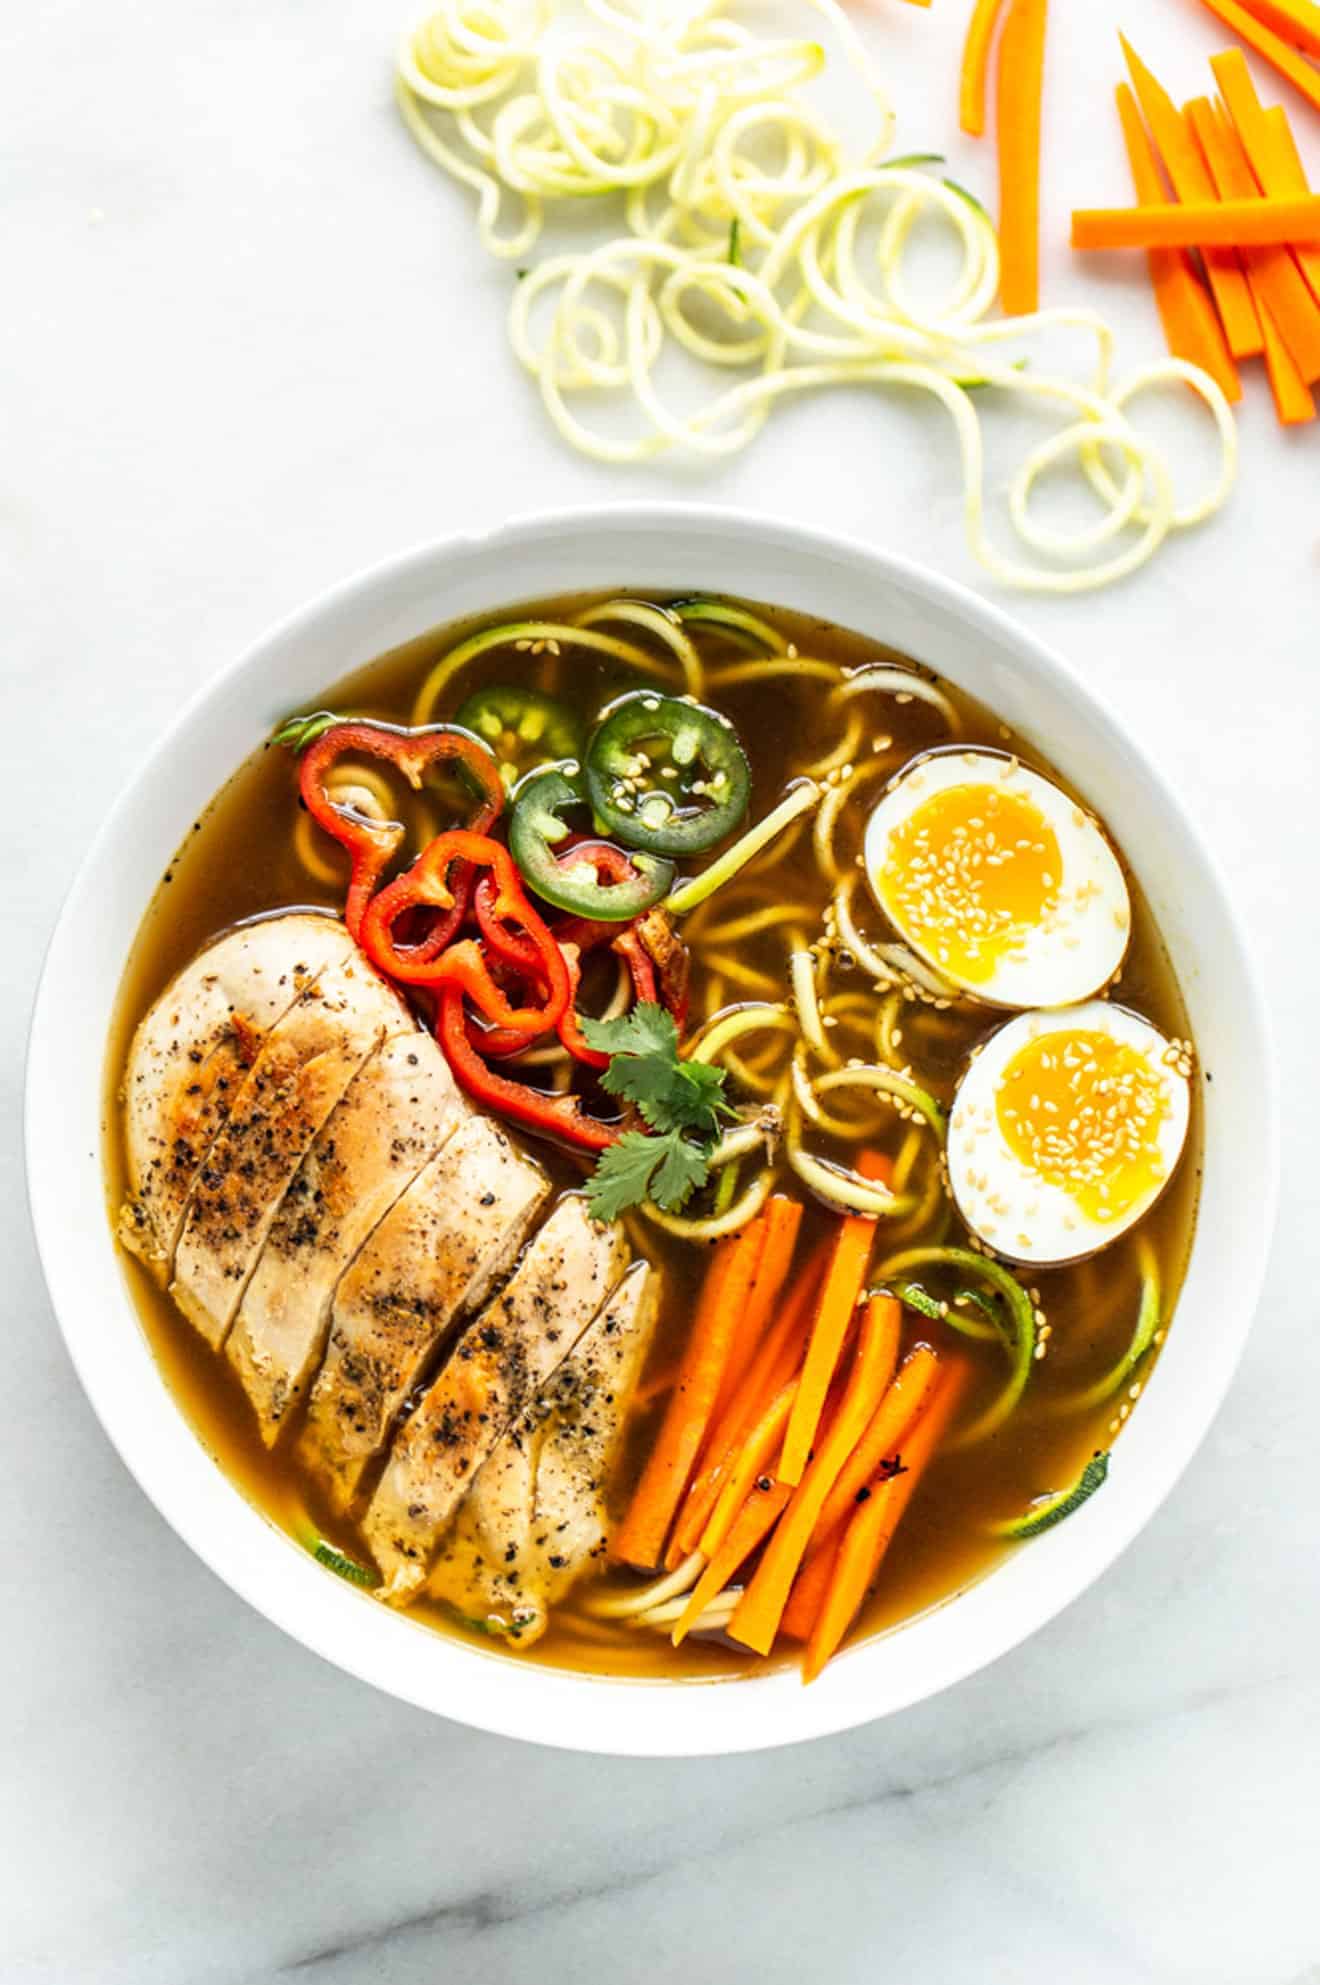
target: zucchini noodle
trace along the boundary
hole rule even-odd
[[[664,677],[672,673],[666,661],[637,645],[598,632],[589,627],[557,622],[521,622],[485,629],[471,636],[432,665],[414,703],[411,720],[414,727],[422,727],[435,721],[434,712],[463,668],[491,649],[506,645],[525,652],[545,652],[557,656],[564,647],[578,647],[602,654],[642,674]]]
[[[672,916],[679,916],[696,907],[737,874],[776,840],[782,831],[817,804],[822,790],[811,780],[802,780],[794,785],[774,809],[699,874],[683,883],[666,899],[664,906]]]
[[[864,725],[859,713],[851,711],[845,731],[839,743],[823,756],[803,768],[806,775],[816,780],[826,781],[830,775],[838,773],[855,761],[860,752],[863,741]]]
[[[759,1214],[770,1194],[774,1181],[774,1169],[767,1165],[728,1209],[716,1215],[690,1218],[664,1212],[648,1199],[640,1209],[645,1217],[667,1234],[693,1241],[711,1241],[739,1231]]]
[[[841,873],[834,845],[835,834],[841,813],[860,787],[878,774],[890,770],[893,753],[887,750],[858,766],[850,765],[845,761],[841,774],[828,788],[813,822],[813,840],[817,860],[828,881],[838,883]]]
[[[632,600],[613,600],[586,610],[577,616],[576,627],[587,628],[603,623],[631,624],[649,632],[672,650],[682,670],[685,692],[700,701],[705,693],[704,669],[698,651],[675,614],[671,610]]]
[[[889,1069],[876,1066],[850,1066],[816,1077],[813,1090],[817,1096],[847,1088],[861,1088],[889,1098],[899,1107],[901,1114],[922,1119],[942,1141],[947,1128],[944,1112],[937,1100],[921,1086]]]
[[[816,1157],[803,1148],[799,1123],[790,1121],[784,1146],[788,1164],[803,1183],[824,1203],[839,1210],[867,1214],[877,1218],[889,1218],[911,1211],[915,1202],[894,1192],[872,1180],[867,1180],[851,1169]]]
[[[988,1408],[973,1423],[962,1429],[950,1446],[960,1448],[972,1445],[995,1434],[1019,1405],[1037,1353],[1037,1332],[1044,1321],[1030,1294],[1007,1269],[994,1259],[966,1248],[925,1246],[914,1248],[887,1258],[875,1273],[882,1284],[923,1266],[953,1268],[984,1283],[1005,1300],[1012,1328],[1003,1337],[1012,1362],[1011,1378]]]
[[[847,949],[869,974],[883,985],[897,986],[917,997],[945,1006],[960,998],[960,991],[904,946],[895,942],[874,946],[859,931],[852,913],[852,902],[858,878],[854,874],[844,877],[832,906],[839,936]]]
[[[830,699],[831,703],[839,703],[868,692],[893,695],[898,702],[919,701],[939,711],[952,738],[961,737],[963,727],[960,716],[950,698],[942,691],[912,670],[895,664],[864,665],[851,674],[835,689]]]
[[[1163,1310],[1161,1283],[1158,1259],[1148,1236],[1138,1235],[1136,1245],[1141,1281],[1141,1292],[1134,1334],[1127,1350],[1114,1368],[1091,1387],[1060,1402],[1058,1411],[1070,1413],[1095,1409],[1117,1393],[1155,1344],[1161,1325]]]
[[[840,665],[785,654],[780,657],[770,657],[727,665],[711,672],[709,680],[711,689],[722,690],[754,683],[759,685],[780,678],[788,678],[795,682],[814,680],[838,683],[842,673]]]
[[[446,0],[404,41],[397,72],[402,116],[430,159],[477,194],[477,232],[491,254],[523,262],[539,241],[551,207],[605,199],[610,238],[543,259],[516,286],[509,315],[512,344],[562,438],[599,462],[646,462],[672,451],[720,459],[749,445],[780,400],[827,387],[869,385],[917,391],[939,400],[952,421],[961,465],[965,530],[973,557],[1001,584],[1063,595],[1120,580],[1147,562],[1173,533],[1204,521],[1224,504],[1236,473],[1236,424],[1219,386],[1184,360],[1164,359],[1115,382],[1112,330],[1098,313],[1069,308],[998,320],[999,244],[980,205],[912,160],[891,159],[894,113],[867,51],[836,0],[809,0],[869,98],[871,134],[855,154],[801,93],[827,63],[820,40],[767,37],[729,18],[729,0],[587,0],[571,12],[549,0]],[[1168,463],[1130,413],[1138,396],[1179,383],[1201,398],[1218,433],[1220,466],[1203,494],[1179,504]],[[992,389],[1063,423],[1028,454],[1007,484],[1006,519],[1022,553],[1000,551],[987,530],[983,426],[973,391]],[[1051,376],[995,352],[1059,330],[1083,333],[1095,350],[1088,379]],[[1069,534],[1035,518],[1036,485],[1060,468],[1078,474],[1101,507],[1097,521]],[[953,240],[960,264],[939,300],[918,298],[907,267],[913,242],[933,224]],[[662,395],[657,374],[674,354],[728,380],[687,411]],[[723,622],[726,633],[770,654],[783,646],[747,615]],[[603,398],[623,399],[635,416],[630,430],[587,417]]]
[[[370,765],[339,768],[326,782],[326,795],[334,806],[353,812],[370,821],[387,822],[394,818],[394,800],[388,781]],[[293,833],[294,850],[302,867],[314,880],[329,888],[343,884],[345,862],[329,852],[328,841],[305,808],[297,813]]]

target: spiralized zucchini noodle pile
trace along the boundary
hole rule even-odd
[[[871,101],[873,133],[856,156],[802,91],[827,65],[821,40],[772,38],[730,18],[724,0],[586,0],[570,9],[546,0],[447,0],[404,40],[397,91],[407,125],[430,159],[477,193],[479,235],[491,254],[526,265],[551,215],[587,198],[607,201],[614,234],[599,245],[550,256],[520,274],[509,315],[512,343],[562,437],[594,460],[630,464],[674,452],[719,459],[747,447],[780,401],[827,386],[885,385],[934,395],[952,418],[960,452],[967,536],[974,558],[1001,584],[1049,593],[1075,593],[1117,581],[1146,563],[1172,533],[1203,523],[1225,503],[1237,471],[1236,425],[1220,388],[1200,369],[1170,357],[1116,378],[1113,330],[1096,311],[1062,307],[1019,318],[995,317],[1000,255],[994,226],[976,201],[938,174],[936,158],[893,156],[895,114],[868,51],[835,0],[803,0],[822,20]],[[1218,432],[1219,467],[1202,495],[1180,501],[1167,458],[1132,418],[1139,397],[1180,382],[1201,398]],[[1007,486],[1005,508],[1017,555],[996,548],[987,527],[985,440],[976,397],[993,388],[1063,423],[1026,455]],[[1099,503],[1096,520],[1064,532],[1040,520],[1033,505],[1038,483],[1060,470],[1080,475]],[[953,240],[959,265],[937,303],[916,292],[912,251],[934,226]],[[1046,374],[1030,363],[1033,338],[1068,332],[1095,348],[1087,381]],[[677,354],[729,379],[692,408],[665,396],[658,374]],[[621,402],[631,410],[626,430],[592,413]]]

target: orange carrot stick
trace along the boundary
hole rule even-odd
[[[831,1490],[818,1517],[809,1544],[807,1554],[781,1622],[781,1630],[795,1639],[808,1640],[822,1601],[829,1567],[835,1562],[840,1531],[875,1477],[903,1460],[902,1443],[909,1429],[917,1422],[931,1400],[941,1372],[936,1354],[928,1345],[918,1344],[909,1354]]]
[[[1286,113],[1282,106],[1273,106],[1265,112],[1265,119],[1278,150],[1280,176],[1287,174],[1289,195],[1307,194],[1311,190],[1305,167]],[[1294,253],[1315,296],[1320,302],[1320,250],[1302,245],[1294,245]]]
[[[764,1232],[760,1217],[720,1246],[710,1269],[677,1384],[628,1511],[613,1541],[613,1556],[643,1569],[658,1566],[663,1560],[665,1539],[705,1431],[721,1383],[728,1352],[754,1275]]]
[[[914,1346],[873,1415],[854,1453],[849,1457],[822,1508],[810,1542],[813,1548],[829,1536],[850,1513],[858,1494],[886,1462],[898,1455],[903,1438],[929,1405],[941,1373],[941,1362],[933,1349],[924,1343]]]
[[[734,1339],[714,1415],[718,1421],[745,1376],[770,1317],[782,1293],[797,1240],[803,1214],[802,1204],[779,1193],[769,1199],[763,1211],[764,1239],[753,1282]]]
[[[962,131],[978,138],[985,133],[989,67],[992,44],[1005,0],[976,0],[964,45],[960,78],[960,120]]]
[[[1314,107],[1320,108],[1320,72],[1305,56],[1234,0],[1201,0],[1204,5],[1298,89]]]
[[[805,1472],[826,1398],[865,1279],[877,1224],[872,1216],[851,1213],[841,1222],[806,1356],[802,1382],[789,1424],[779,1468],[780,1478],[796,1486]],[[893,1170],[888,1158],[865,1152],[858,1167],[864,1177],[887,1184]]]
[[[1216,188],[1195,137],[1171,98],[1141,61],[1125,37],[1119,35],[1136,96],[1180,202],[1216,202]],[[1206,248],[1202,257],[1230,352],[1236,360],[1261,355],[1264,342],[1257,311],[1236,250]]]
[[[674,1563],[698,1546],[700,1535],[715,1506],[727,1476],[756,1417],[797,1371],[802,1359],[808,1321],[814,1310],[824,1274],[825,1254],[818,1250],[762,1343],[740,1389],[714,1426],[702,1452],[675,1529],[675,1543],[680,1547]]]
[[[904,1454],[904,1472],[875,1482],[866,1501],[860,1504],[842,1536],[833,1575],[803,1657],[802,1672],[805,1684],[814,1680],[839,1647],[877,1575],[897,1527],[937,1449],[963,1389],[966,1369],[957,1366],[950,1368],[917,1425],[907,1437]]]
[[[1029,314],[1039,305],[1039,234],[1041,123],[1047,11],[1046,0],[1011,0],[1000,41],[997,74],[997,135],[1000,199],[1001,303],[1008,315]]]
[[[1224,102],[1262,192],[1269,197],[1293,197],[1309,193],[1309,183],[1286,116],[1281,107],[1267,113],[1257,94],[1246,59],[1240,50],[1232,49],[1212,58],[1212,65]],[[1320,248],[1297,245],[1292,253],[1314,297],[1320,303]]]
[[[1213,205],[1144,204],[1131,209],[1084,209],[1073,212],[1071,245],[1084,251],[1178,247],[1287,245],[1320,241],[1320,195],[1283,199],[1236,198]]]
[[[748,1435],[721,1488],[711,1514],[694,1545],[709,1562],[728,1534],[753,1485],[762,1474],[783,1434],[797,1389],[797,1382],[795,1378],[781,1388]]]
[[[739,1567],[759,1545],[777,1520],[793,1492],[789,1485],[771,1480],[766,1488],[756,1484],[723,1543],[703,1572],[673,1630],[673,1645],[679,1645],[711,1599],[723,1590]]]
[[[1247,248],[1242,259],[1261,316],[1267,309],[1304,382],[1320,381],[1320,310],[1286,247]],[[1186,109],[1222,199],[1250,199],[1257,191],[1249,163],[1235,130],[1225,113],[1206,99],[1196,99]]]
[[[833,1535],[820,1547],[807,1556],[795,1582],[780,1623],[781,1636],[804,1644],[809,1640],[832,1582],[841,1543],[841,1536]]]
[[[1283,426],[1304,425],[1315,419],[1317,410],[1314,397],[1275,325],[1267,306],[1262,315],[1266,344],[1266,366],[1278,419]]]
[[[1248,11],[1266,28],[1288,43],[1314,57],[1320,57],[1320,7],[1312,0],[1246,0]]]
[[[730,1637],[760,1653],[770,1653],[789,1594],[826,1499],[850,1453],[855,1449],[895,1373],[902,1310],[894,1297],[882,1294],[870,1298],[848,1386],[828,1433],[776,1529],[754,1577],[738,1605],[728,1629]]]
[[[1242,399],[1241,385],[1219,320],[1185,249],[1154,249],[1148,252],[1150,277],[1170,353],[1199,366],[1214,378],[1232,403]],[[1164,194],[1157,161],[1130,88],[1121,84],[1117,91],[1118,107],[1137,197],[1142,203],[1162,200]]]

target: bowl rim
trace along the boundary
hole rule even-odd
[[[282,616],[198,687],[130,775],[83,854],[49,935],[30,1014],[24,1096],[25,1176],[31,1222],[50,1299],[71,1361],[98,1419],[128,1470],[176,1534],[230,1587],[292,1638],[387,1694],[486,1731],[558,1748],[637,1756],[696,1756],[767,1750],[837,1733],[910,1707],[996,1662],[1057,1616],[1109,1568],[1157,1512],[1200,1447],[1231,1385],[1255,1318],[1276,1219],[1280,1163],[1278,1070],[1259,970],[1218,863],[1179,794],[1097,692],[1001,606],[928,568],[838,532],[819,530],[744,508],[686,502],[628,502],[544,508],[512,517],[497,527],[434,537],[366,566]],[[932,1676],[869,1705],[852,1689],[798,1691],[791,1723],[734,1714],[737,1697],[768,1694],[781,1677],[682,1685],[578,1674],[515,1661],[436,1633],[330,1578],[220,1473],[176,1405],[178,1423],[233,1500],[289,1550],[286,1580],[258,1575],[137,1442],[131,1414],[114,1392],[87,1321],[96,1305],[86,1303],[61,1244],[58,1181],[42,1147],[45,1113],[59,1086],[44,1027],[83,892],[118,840],[134,799],[211,705],[242,675],[260,680],[263,660],[357,601],[399,592],[443,560],[517,551],[542,541],[591,533],[593,541],[651,531],[719,535],[732,544],[781,544],[786,556],[850,561],[924,610],[944,611],[993,637],[1121,751],[1193,854],[1204,885],[1234,943],[1233,965],[1243,996],[1240,1023],[1259,1069],[1259,1138],[1266,1169],[1235,1247],[1240,1286],[1247,1292],[1211,1384],[1194,1413],[1179,1417],[1137,1508],[1051,1580],[1005,1626],[943,1662]],[[350,1607],[366,1608],[400,1628],[393,1645],[403,1649],[405,1629],[437,1650],[434,1680],[420,1681],[418,1663],[374,1652],[377,1632],[349,1633]],[[959,1592],[941,1606],[859,1646],[857,1658],[959,1604]],[[444,1682],[469,1682],[480,1701],[449,1700]],[[476,1664],[507,1679],[478,1689]]]

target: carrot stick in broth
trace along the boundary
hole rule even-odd
[[[732,1618],[729,1636],[765,1655],[770,1651],[795,1577],[826,1499],[850,1453],[854,1450],[894,1376],[902,1312],[896,1298],[881,1294],[869,1301],[847,1387],[830,1427],[774,1533],[756,1573]]]
[[[777,1193],[769,1199],[763,1212],[764,1238],[759,1260],[731,1349],[714,1417],[717,1425],[751,1366],[765,1330],[781,1296],[788,1275],[803,1216],[802,1204]]]
[[[819,1255],[812,1260],[761,1343],[743,1381],[705,1441],[673,1534],[681,1556],[696,1548],[702,1529],[709,1519],[744,1439],[760,1414],[801,1365],[808,1320],[813,1309],[824,1272],[823,1260]]]
[[[787,1431],[779,1471],[780,1478],[796,1486],[805,1472],[826,1398],[865,1280],[878,1222],[871,1215],[851,1214],[843,1218],[837,1235],[807,1353],[802,1382]],[[864,1153],[857,1167],[864,1178],[887,1185],[892,1177],[892,1161],[882,1154]]]
[[[809,1542],[807,1554],[781,1622],[782,1630],[793,1638],[807,1640],[816,1617],[829,1570],[837,1556],[838,1533],[875,1477],[889,1465],[902,1461],[902,1444],[908,1431],[926,1410],[940,1375],[940,1362],[931,1346],[919,1342],[908,1355],[830,1491],[820,1511]]]
[[[765,1231],[760,1217],[719,1247],[707,1278],[678,1381],[628,1511],[612,1542],[614,1558],[647,1569],[661,1565],[669,1529],[705,1432],[722,1380],[728,1355],[755,1271]]]
[[[756,1550],[775,1523],[792,1494],[790,1486],[764,1477],[755,1484],[724,1541],[701,1576],[673,1630],[673,1645],[679,1645],[711,1599],[723,1590],[738,1569]]]
[[[831,1580],[803,1657],[802,1670],[804,1683],[813,1681],[840,1646],[876,1577],[899,1523],[935,1453],[961,1396],[967,1376],[964,1366],[953,1366],[948,1370],[918,1423],[907,1436],[901,1474],[887,1475],[872,1484],[867,1499],[859,1505],[841,1538]]]

